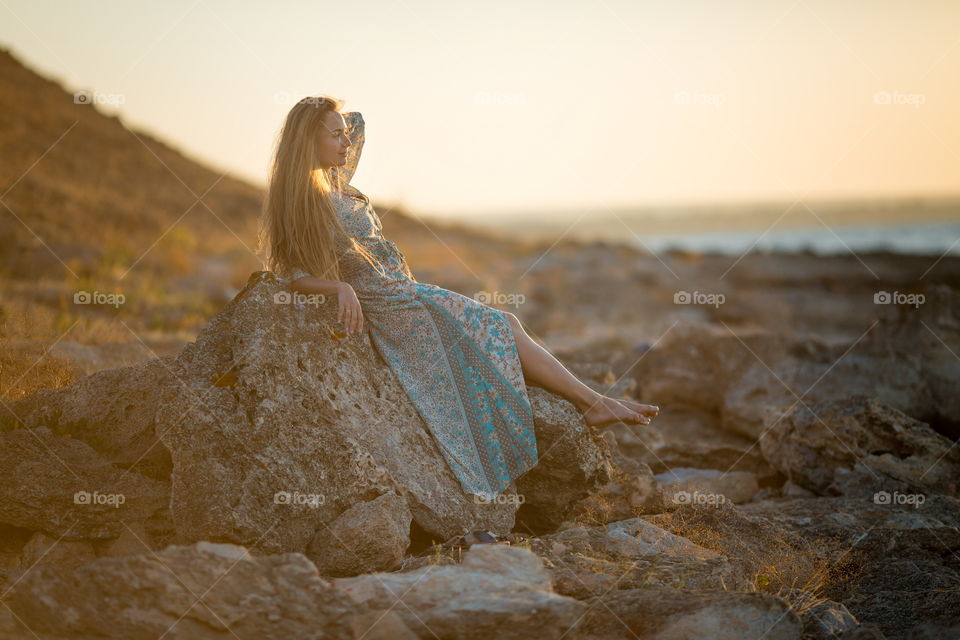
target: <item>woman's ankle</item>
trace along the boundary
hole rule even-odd
[[[572,401],[581,413],[586,411],[593,407],[602,403],[606,398],[605,396],[588,388],[587,389],[591,392],[589,393],[585,391],[579,396]]]

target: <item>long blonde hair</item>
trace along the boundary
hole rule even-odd
[[[325,117],[331,111],[340,112],[343,105],[341,100],[325,96],[303,98],[289,112],[279,135],[271,169],[261,220],[260,251],[266,253],[266,268],[284,277],[291,276],[294,268],[300,268],[315,276],[330,280],[342,280],[341,259],[360,256],[372,264],[377,262],[367,249],[350,237],[336,211],[331,192],[343,190],[340,173],[333,167],[326,169],[317,166],[319,134],[326,128]]]

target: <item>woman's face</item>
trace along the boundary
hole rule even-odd
[[[346,133],[346,124],[342,114],[331,110],[326,115],[318,133],[319,137],[319,143],[320,163],[323,168],[328,168],[336,166],[342,166],[346,164],[346,152],[352,143]]]

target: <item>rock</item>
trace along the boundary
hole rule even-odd
[[[114,538],[123,530],[123,522],[147,521],[158,512],[166,510],[170,490],[165,484],[129,471],[118,470],[85,443],[71,438],[55,436],[47,427],[0,432],[0,522],[44,533],[59,539],[72,540]]]
[[[893,555],[911,547],[923,547],[937,545],[938,538],[945,543],[956,535],[953,531],[960,528],[960,499],[944,496],[934,495],[919,505],[875,502],[871,499],[846,497],[842,496],[770,500],[743,505],[738,511],[752,518],[757,517],[807,538],[827,538],[839,541],[843,546],[867,553],[874,558]]]
[[[678,406],[717,417],[724,430],[758,440],[764,432],[766,415],[769,409],[842,399],[854,395],[868,395],[883,399],[884,403],[930,425],[935,431],[954,439],[960,436],[960,401],[956,397],[954,381],[960,377],[960,362],[954,354],[960,353],[960,293],[946,285],[926,285],[922,292],[926,300],[917,307],[877,307],[891,312],[863,328],[854,341],[837,342],[814,336],[776,335],[766,331],[740,328],[735,336],[730,328],[688,323],[680,324],[634,368],[640,396],[665,407]]]
[[[68,569],[82,566],[96,559],[94,549],[91,543],[86,541],[72,541],[53,538],[41,532],[37,532],[30,539],[22,551],[19,568],[23,571],[27,571],[38,565],[51,565]]]
[[[366,640],[418,640],[418,636],[404,623],[402,617],[394,611],[387,609],[382,610],[374,610],[357,615],[351,621],[351,627],[355,638]]]
[[[817,494],[789,480],[787,480],[781,487],[780,492],[784,497],[793,498],[804,498],[815,497]]]
[[[594,361],[575,360],[563,358],[564,366],[587,386],[601,394],[616,398],[631,398],[636,393],[636,380],[628,376],[617,376],[611,364],[605,361],[598,362]],[[593,355],[598,355],[597,350],[590,350]],[[609,359],[613,359],[615,354],[611,353]]]
[[[30,428],[45,426],[58,435],[65,435],[86,443],[114,465],[133,470],[156,479],[169,479],[171,464],[169,453],[157,437],[154,421],[161,389],[169,385],[180,386],[171,373],[173,357],[162,357],[127,367],[102,371],[85,377],[66,387],[41,390],[13,403],[10,408],[19,420],[19,426]],[[8,425],[11,417],[7,415]]]
[[[649,465],[654,473],[662,473],[672,468],[683,467],[751,472],[756,475],[762,486],[783,484],[783,477],[763,457],[754,439],[724,428],[719,417],[714,414],[681,406],[662,406],[660,414],[650,426],[641,428],[616,425],[610,429],[615,431],[620,448],[629,456]]]
[[[189,546],[171,546],[156,555],[145,554],[115,558],[102,558],[75,570],[41,566],[28,573],[10,592],[4,602],[32,630],[65,638],[120,637],[131,640],[163,638],[196,640],[238,638],[278,639],[354,639],[350,630],[351,604],[320,577],[305,555],[293,553],[254,558],[240,546],[202,542]]]
[[[840,637],[859,628],[859,622],[842,603],[818,598],[812,594],[798,589],[787,589],[782,596],[789,601],[800,618],[803,625],[804,638],[811,640],[829,640]]]
[[[639,518],[634,518],[629,520],[609,524],[605,527],[579,527],[543,537],[543,542],[556,549],[559,544],[564,550],[577,549],[586,549],[611,554],[632,557],[648,555],[667,555],[698,559],[707,559],[716,558],[719,554],[699,546]]]
[[[640,385],[639,396],[661,407],[679,406],[719,418],[724,429],[754,438],[759,432],[764,405],[778,406],[782,404],[784,387],[777,379],[775,366],[787,356],[788,343],[785,338],[767,331],[755,330],[735,335],[728,328],[684,322],[679,324],[663,338],[662,344],[648,353],[636,366],[634,376]],[[730,408],[741,405],[744,410],[731,413]]]
[[[26,545],[36,532],[27,529],[13,526],[8,524],[0,523],[0,570],[16,570],[20,569],[22,552]]]
[[[403,497],[389,492],[373,500],[355,505],[344,512],[330,525],[321,529],[310,543],[306,553],[323,576],[348,576],[379,571],[390,571],[400,566],[410,542],[410,528],[412,516]]]
[[[899,558],[891,557],[882,558],[870,563],[861,573],[852,592],[844,598],[844,603],[856,618],[874,623],[883,633],[892,638],[913,637],[912,630],[917,627],[932,626],[955,623],[957,619],[957,586],[960,582],[960,571],[938,556],[947,553],[942,547],[938,549],[927,549],[925,554]],[[946,544],[958,545],[955,538]],[[956,637],[949,635],[936,635],[940,638]]]
[[[175,365],[186,390],[167,391],[157,418],[164,442],[173,454],[174,476],[171,506],[180,541],[219,539],[243,543],[260,553],[304,550],[316,533],[350,507],[391,492],[407,496],[415,518],[428,531],[451,535],[484,525],[503,531],[513,526],[513,505],[475,505],[463,492],[401,386],[386,364],[377,358],[367,336],[336,338],[336,306],[276,303],[274,295],[286,293],[279,279],[268,271],[253,274],[245,289],[202,330],[196,342],[185,346]]]
[[[911,628],[907,638],[910,640],[941,640],[960,637],[960,621],[955,614],[948,618],[937,620],[929,620],[922,623]],[[882,640],[883,636],[878,636]]]
[[[677,467],[656,475],[656,479],[660,484],[666,497],[674,503],[679,503],[703,500],[724,500],[737,504],[749,502],[757,492],[759,488],[755,474],[744,471],[732,471],[726,472],[709,469],[700,469]]]
[[[179,386],[163,387],[156,427],[173,460],[171,510],[180,543],[206,539],[239,542],[260,553],[304,551],[314,536],[352,506],[392,492],[405,497],[417,527],[441,541],[474,529],[509,533],[520,500],[511,486],[498,501],[476,501],[463,491],[401,384],[364,335],[345,337],[337,332],[336,304],[289,303],[283,283],[271,272],[256,272],[245,287],[176,358],[174,369]],[[589,433],[570,404],[558,397],[530,389],[542,462],[526,477],[525,504],[539,514],[562,508],[587,494],[603,477],[605,454],[599,438]],[[555,483],[548,488],[537,478],[549,478]]]
[[[155,545],[152,536],[142,524],[134,522],[126,525],[117,538],[110,540],[101,541],[96,547],[97,557],[118,557],[153,552]]]
[[[658,513],[664,510],[663,494],[649,466],[621,454],[613,431],[604,431],[601,436],[607,443],[611,453],[610,480],[598,490],[577,503],[569,510],[566,521],[559,526],[561,530],[582,524],[603,525],[650,513]],[[523,524],[522,520],[518,517],[518,523]]]
[[[840,600],[856,618],[877,627],[890,637],[911,637],[912,630],[930,622],[956,619],[956,587],[960,582],[960,575],[953,549],[960,548],[960,499],[935,494],[920,505],[877,503],[870,499],[842,497],[775,500],[744,505],[741,509],[752,517],[759,516],[810,540],[831,541],[843,551],[842,562],[834,563],[831,599]]]
[[[960,398],[956,392],[956,382],[960,377],[960,360],[956,357],[960,350],[960,291],[945,284],[930,284],[923,286],[924,301],[915,308],[908,306],[891,306],[892,316],[883,318],[876,340],[870,344],[878,359],[886,357],[882,370],[884,382],[899,380],[915,372],[922,382],[913,392],[909,406],[887,402],[906,413],[933,426],[938,432],[955,440],[960,436]],[[870,393],[879,397],[886,398],[874,392]]]
[[[462,564],[445,566],[428,566],[402,573],[384,573],[334,579],[334,586],[350,597],[363,610],[390,608],[401,616],[405,624],[420,637],[457,638],[463,640],[496,638],[501,639],[558,638],[572,628],[588,607],[578,601],[552,592],[549,575],[540,559],[528,549],[497,544],[475,545],[464,552]]]
[[[704,548],[638,518],[633,518],[601,527],[576,527],[554,534],[531,540],[532,549],[543,558],[553,576],[554,588],[561,594],[583,599],[614,589],[646,588],[652,586],[669,586],[677,588],[750,590],[750,578],[718,553]]]
[[[686,591],[660,587],[614,591],[585,601],[590,607],[584,618],[578,638],[585,640],[613,640],[617,639],[644,640],[742,640],[746,638],[763,638],[767,640],[798,640],[801,636],[802,627],[799,619],[781,599],[766,594],[752,593]]]
[[[797,401],[798,392],[793,390],[803,385],[796,380],[796,370],[802,369],[803,365],[794,355],[795,344],[782,345],[784,351],[762,356],[748,352],[752,360],[736,373],[725,389],[719,417],[721,428],[729,433],[744,436],[755,442],[763,435],[765,413],[775,408],[789,405]],[[823,365],[818,362],[812,367],[818,372]],[[758,448],[754,447],[751,452],[758,455]]]
[[[566,519],[578,501],[596,492],[611,479],[611,455],[608,445],[587,426],[573,404],[538,387],[528,387],[528,393],[535,416],[535,433],[540,460],[536,466],[516,480],[517,490],[523,501],[516,515],[517,527],[535,533],[554,530]]]
[[[952,442],[923,423],[875,399],[864,396],[853,397],[798,407],[784,415],[772,411],[768,417],[769,428],[761,443],[763,454],[771,464],[787,475],[790,480],[820,495],[847,495],[871,498],[874,493],[915,494],[934,492],[956,495],[960,474],[960,451]]]

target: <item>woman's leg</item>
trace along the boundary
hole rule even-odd
[[[595,426],[602,426],[616,422],[648,424],[658,411],[657,407],[636,403],[626,404],[598,393],[580,381],[553,356],[527,334],[514,314],[506,313],[513,329],[524,376],[527,382],[535,386],[540,386],[569,400],[582,412],[588,425]]]

